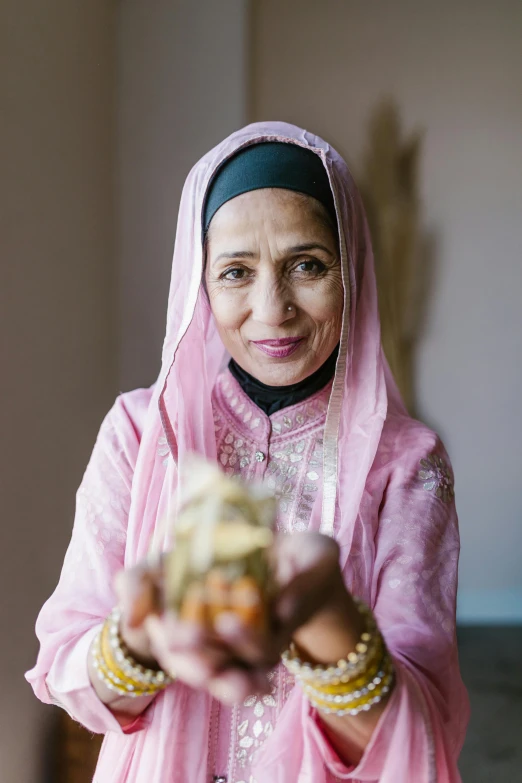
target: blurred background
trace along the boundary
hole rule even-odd
[[[410,297],[392,304],[384,317],[415,413],[441,433],[453,462],[462,539],[459,610],[462,669],[472,697],[473,719],[462,761],[463,783],[522,781],[522,488],[522,44],[521,0],[367,3],[357,0],[36,0],[0,0],[1,283],[0,308],[2,391],[0,470],[2,565],[0,571],[0,670],[4,684],[0,709],[0,783],[86,782],[97,744],[36,699],[22,677],[37,655],[33,624],[40,606],[54,588],[71,531],[75,495],[102,419],[119,391],[153,383],[158,372],[179,199],[185,176],[198,158],[234,129],[254,120],[286,120],[324,136],[344,155],[367,196],[384,280],[399,266]],[[392,235],[409,237],[402,258],[386,253],[385,224]]]

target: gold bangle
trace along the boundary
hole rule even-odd
[[[135,685],[135,682],[130,678],[120,669],[115,665],[111,649],[108,638],[108,625],[106,621],[101,629],[99,641],[100,653],[100,658],[103,663],[104,667],[123,683]]]
[[[379,655],[369,662],[366,670],[356,678],[347,680],[346,682],[340,681],[338,683],[326,684],[319,680],[303,680],[303,684],[323,694],[332,694],[330,695],[351,693],[356,691],[363,687],[376,676],[383,667],[385,660],[385,652],[381,644],[379,650]]]
[[[390,691],[393,681],[393,675],[390,675],[381,688],[373,694],[347,704],[323,702],[314,699],[308,696],[311,705],[324,714],[334,714],[338,716],[350,716],[355,717],[364,711],[368,711],[382,700]]]
[[[364,629],[354,650],[334,665],[325,666],[320,664],[313,664],[307,661],[302,661],[298,654],[294,642],[282,655],[282,661],[288,671],[300,680],[312,682],[316,684],[335,685],[349,682],[364,674],[370,664],[379,654],[379,646],[382,642],[382,638],[378,630],[372,614],[368,607],[361,601],[354,599],[357,608],[364,619]]]
[[[119,627],[121,619],[121,609],[115,608],[108,617],[106,622],[108,626],[107,630],[111,653],[110,654],[115,665],[122,674],[127,677],[139,687],[148,689],[153,686],[161,689],[172,682],[172,677],[168,676],[163,670],[147,668],[136,662],[121,638]]]
[[[143,695],[152,695],[162,690],[172,682],[172,678],[161,670],[149,669],[137,663],[130,655],[120,636],[119,627],[121,612],[117,607],[108,616],[92,647],[92,661],[98,677],[108,688],[120,694],[135,697]]]
[[[392,687],[394,676],[393,663],[371,612],[361,601],[355,601],[358,609],[365,619],[364,630],[354,650],[345,658],[330,666],[316,665],[300,659],[293,644],[282,656],[283,664],[296,678],[311,704],[325,714],[349,715],[354,716],[363,711],[367,711],[382,700]]]
[[[144,695],[153,695],[158,692],[158,688],[146,689],[138,689],[130,683],[123,681],[107,668],[102,658],[93,651],[93,665],[96,671],[98,677],[104,684],[108,688],[118,694],[135,698]]]
[[[325,694],[307,685],[303,685],[303,690],[312,704],[323,711],[339,714],[357,714],[363,709],[369,709],[374,704],[379,702],[390,689],[393,679],[393,667],[389,657],[374,677],[368,679],[364,686],[355,691],[333,694]]]
[[[304,691],[310,700],[315,703],[328,707],[340,707],[349,706],[354,707],[361,703],[368,701],[374,696],[378,696],[383,687],[390,684],[393,668],[390,658],[387,657],[380,662],[378,670],[368,674],[367,680],[361,680],[361,682],[355,690],[348,688],[343,691],[339,690],[334,693],[326,693],[321,689],[315,687],[307,683],[301,683]]]

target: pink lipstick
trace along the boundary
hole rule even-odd
[[[272,339],[256,341],[252,341],[257,348],[269,356],[275,358],[285,358],[294,353],[304,340],[304,337],[289,337],[287,338]]]

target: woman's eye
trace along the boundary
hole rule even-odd
[[[242,280],[246,275],[246,270],[239,268],[234,268],[226,271],[223,275],[223,279],[230,280]]]
[[[296,268],[297,271],[307,273],[313,273],[317,274],[325,270],[325,266],[321,262],[314,260],[306,260],[299,263]]]

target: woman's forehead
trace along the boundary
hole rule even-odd
[[[214,242],[228,240],[236,234],[254,234],[260,231],[291,235],[296,233],[310,235],[321,235],[332,230],[326,211],[320,202],[310,196],[285,189],[267,188],[253,191],[239,195],[223,204],[212,219],[209,229],[209,238]]]

